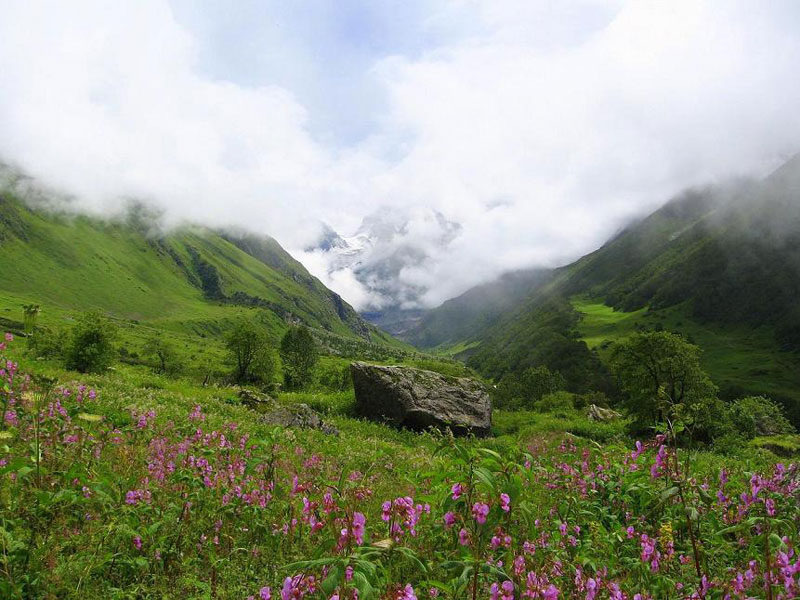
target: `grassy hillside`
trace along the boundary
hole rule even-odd
[[[774,332],[769,328],[754,328],[744,325],[738,327],[708,323],[699,323],[688,316],[686,308],[681,306],[659,311],[640,310],[631,312],[618,311],[600,302],[577,297],[572,299],[572,304],[580,315],[578,329],[582,340],[602,358],[607,358],[613,343],[624,339],[638,329],[663,329],[680,333],[703,349],[701,364],[713,377],[723,396],[732,398],[745,392],[765,395],[780,399],[793,399],[798,397],[798,384],[800,380],[800,364],[795,353],[779,351],[774,342]]]
[[[551,278],[551,272],[543,269],[533,269],[506,273],[491,283],[474,287],[459,297],[449,300],[436,309],[426,312],[415,327],[402,335],[402,338],[421,348],[449,347],[476,337],[483,331],[498,322],[505,312],[511,309],[519,302]]]
[[[7,190],[0,193],[0,293],[6,308],[20,309],[22,303],[38,303],[49,309],[81,310],[99,309],[117,317],[190,334],[216,334],[232,316],[244,310],[259,309],[266,315],[265,323],[276,337],[291,323],[299,322],[344,337],[391,344],[398,343],[365,322],[336,294],[330,291],[270,238],[218,233],[204,228],[186,227],[163,234],[138,212],[114,222],[31,209]]]
[[[438,323],[458,314],[458,334],[445,339],[448,353],[456,349],[477,371],[494,378],[541,364],[563,372],[571,390],[608,389],[613,383],[597,369],[608,357],[609,345],[642,328],[677,331],[703,348],[703,364],[726,397],[759,392],[784,402],[795,422],[800,422],[800,303],[800,157],[796,157],[764,181],[694,190],[677,197],[646,218],[628,227],[598,250],[565,267],[555,270],[539,285],[498,313],[472,298],[481,294],[475,289],[428,314],[429,331],[417,331],[416,343],[440,339]]]

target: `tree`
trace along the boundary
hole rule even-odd
[[[225,341],[233,367],[233,378],[238,383],[261,383],[268,384],[272,383],[274,377],[275,365],[274,355],[268,337],[264,328],[253,321],[242,317],[228,334]]]
[[[517,409],[530,409],[546,395],[562,390],[567,386],[563,376],[557,371],[551,372],[545,365],[530,367],[519,375],[512,373],[506,374],[499,383],[495,395],[495,402],[498,407],[512,410]]]
[[[158,365],[156,371],[163,374],[173,374],[178,372],[181,368],[180,360],[175,346],[167,340],[159,333],[148,339],[143,348],[143,352],[157,361]]]
[[[717,388],[702,369],[699,362],[700,348],[684,340],[681,336],[666,331],[636,333],[625,342],[616,345],[612,354],[611,365],[627,398],[628,409],[635,418],[634,426],[641,430],[666,420],[677,418],[703,426],[710,424],[712,419],[711,409],[716,401]]]
[[[290,328],[281,340],[280,353],[283,365],[284,381],[286,389],[301,389],[307,387],[313,380],[313,371],[318,359],[318,350],[310,330],[304,326]]]
[[[117,327],[109,320],[98,312],[88,312],[79,317],[71,332],[70,339],[65,354],[66,368],[84,372],[103,372],[112,364],[116,353],[113,343],[117,336]]]

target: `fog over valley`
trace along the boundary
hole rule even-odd
[[[111,6],[98,2],[4,2],[0,31],[0,160],[74,199],[75,207],[97,214],[115,214],[133,198],[161,209],[167,225],[190,221],[216,227],[235,226],[273,236],[317,276],[360,310],[430,308],[508,270],[563,265],[594,249],[633,219],[642,217],[682,190],[744,176],[763,177],[800,149],[798,3],[692,2],[646,3],[590,0],[566,3],[520,1],[455,3],[435,1],[344,3],[219,2],[147,1]]]

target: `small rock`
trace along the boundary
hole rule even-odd
[[[319,430],[328,435],[339,435],[338,429],[324,422],[318,413],[306,404],[301,403],[288,406],[279,406],[261,415],[259,419],[262,423],[270,425],[276,425],[293,428],[314,429]]]
[[[268,395],[244,388],[239,390],[238,395],[242,405],[252,409],[257,409],[261,408],[274,407],[276,404],[275,400]]]
[[[591,404],[588,409],[588,418],[593,421],[598,422],[605,422],[620,418],[622,415],[618,412],[608,408],[599,407],[595,404]]]

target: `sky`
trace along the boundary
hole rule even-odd
[[[365,216],[401,211],[410,221],[391,243],[420,249],[426,259],[398,270],[392,288],[419,290],[405,306],[431,307],[511,268],[560,265],[596,248],[626,223],[649,212],[685,188],[746,176],[762,176],[800,150],[800,3],[793,0],[750,1],[456,0],[198,0],[74,1],[0,0],[0,160],[73,197],[80,210],[112,215],[133,198],[162,208],[168,225],[189,221],[217,227],[238,226],[273,236],[326,283],[360,309],[386,306],[396,300],[376,293],[346,269],[332,272],[326,255],[304,251],[319,235],[324,222],[346,237],[356,232]],[[444,244],[434,214],[461,227]],[[388,250],[385,246],[363,256],[362,262],[378,261]]]

